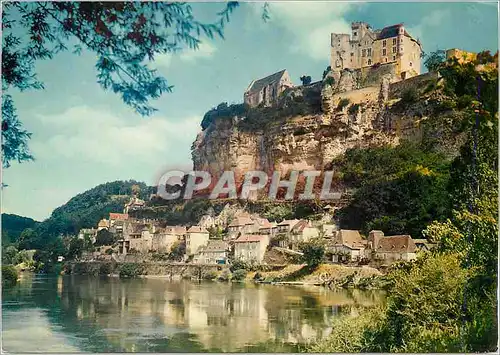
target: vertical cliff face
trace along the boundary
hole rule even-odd
[[[192,147],[192,157],[195,170],[205,170],[218,177],[225,170],[234,170],[237,174],[250,170],[279,171],[283,174],[292,169],[299,170],[322,169],[334,159],[350,148],[376,146],[388,144],[398,144],[401,137],[414,137],[419,135],[420,126],[414,124],[425,117],[426,103],[411,104],[403,110],[401,104],[393,105],[406,87],[401,83],[391,84],[393,77],[385,75],[375,85],[353,90],[351,88],[359,86],[356,77],[349,72],[333,86],[323,85],[316,83],[309,87],[295,88],[285,93],[274,107],[267,109],[252,109],[244,118],[222,117],[215,120],[203,131],[199,133]],[[415,85],[424,85],[415,79]]]

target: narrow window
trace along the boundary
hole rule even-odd
[[[382,54],[384,56],[388,55],[387,54],[387,52],[385,48],[384,47]]]
[[[397,44],[397,39],[395,38],[394,37],[392,42],[394,46],[395,45]]]
[[[396,53],[397,51],[396,52],[396,47],[392,47],[392,53]]]
[[[386,47],[386,40],[383,40],[383,47]]]

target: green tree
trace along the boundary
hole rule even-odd
[[[81,256],[82,253],[84,249],[84,240],[76,237],[75,237],[70,240],[68,251],[66,255],[67,259],[73,259],[77,257]]]
[[[302,83],[302,85],[309,85],[311,82],[312,81],[311,76],[307,76],[303,75],[305,76],[301,76],[300,79]]]
[[[6,265],[7,264],[13,264],[15,260],[16,254],[17,256],[18,251],[16,247],[12,245],[8,245],[2,252],[2,264]]]
[[[173,88],[156,70],[150,68],[147,62],[154,61],[159,54],[173,53],[186,48],[197,49],[203,38],[223,38],[223,32],[233,10],[238,6],[238,2],[227,2],[212,23],[202,23],[194,17],[192,6],[188,3],[152,2],[9,2],[4,4],[3,13],[2,78],[3,99],[2,104],[2,147],[4,167],[9,167],[11,160],[24,161],[33,159],[27,145],[30,135],[22,126],[16,112],[12,97],[8,92],[13,88],[21,90],[42,89],[44,85],[37,78],[35,70],[37,61],[50,59],[59,52],[68,51],[78,54],[85,50],[96,54],[97,81],[103,89],[120,95],[123,101],[141,115],[151,115],[155,110],[149,102],[166,92],[171,92]]]
[[[179,241],[174,243],[172,247],[168,257],[170,260],[177,261],[182,261],[183,258],[186,252],[186,246],[185,241]]]
[[[97,246],[108,246],[113,244],[116,240],[115,235],[107,230],[108,229],[101,229],[101,230],[97,232],[95,244]]]
[[[41,237],[35,230],[31,228],[26,228],[21,234],[18,241],[19,249],[39,249],[43,248],[43,241]]]
[[[16,284],[18,278],[18,274],[14,266],[10,265],[2,265],[2,286],[5,287],[10,287]]]
[[[301,243],[299,246],[299,250],[303,253],[303,260],[309,267],[314,268],[321,264],[323,260],[325,253],[325,249],[324,242],[319,238],[315,238],[310,241]]]
[[[445,62],[446,60],[446,52],[443,50],[438,50],[426,55],[425,54],[424,64],[426,68],[430,71],[438,71]]]

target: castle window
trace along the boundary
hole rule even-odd
[[[395,38],[394,37],[392,41],[393,45],[396,45],[397,43],[397,39]]]
[[[367,56],[370,57],[372,56],[372,50],[373,49],[369,48],[367,50]]]
[[[412,66],[412,62],[409,62],[409,66],[411,67]]]
[[[383,40],[383,47],[386,47],[386,40]]]
[[[357,36],[357,32],[355,30],[353,33],[354,36]]]
[[[382,55],[385,56],[387,55],[387,52],[385,48],[384,48],[382,52]]]
[[[392,47],[392,53],[397,53],[396,47]]]
[[[350,54],[352,58],[354,55],[354,53],[352,52]]]
[[[368,59],[368,65],[372,65],[372,63],[371,59]]]
[[[396,56],[393,56],[393,60],[396,60]]]
[[[403,46],[400,47],[400,52],[403,52]]]
[[[362,57],[366,57],[366,49],[363,49],[362,52]]]

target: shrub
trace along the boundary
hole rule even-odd
[[[110,255],[113,254],[113,249],[111,248],[107,249],[106,249],[105,253],[106,255]]]
[[[325,248],[322,242],[317,238],[307,242],[301,243],[299,248],[303,253],[303,261],[310,267],[315,267],[319,265],[323,260],[325,253]]]
[[[408,88],[402,92],[401,98],[401,102],[406,103],[413,103],[417,101],[418,99],[418,94],[417,90],[413,87],[410,87]]]
[[[232,275],[232,279],[236,281],[240,281],[244,280],[247,274],[247,271],[243,269],[239,269],[239,270],[234,271]]]
[[[329,77],[325,79],[324,78],[323,85],[326,86],[334,86],[335,84],[335,79],[333,77]]]
[[[17,283],[18,275],[17,271],[13,265],[4,265],[6,266],[2,266],[2,286],[6,286],[7,287],[15,285]]]
[[[230,267],[230,271],[234,273],[235,271],[240,270],[250,270],[251,268],[251,266],[247,263],[241,260],[234,260]]]
[[[349,105],[350,101],[350,99],[346,98],[342,98],[339,102],[337,108],[338,110],[342,110]]]
[[[354,104],[349,107],[348,112],[350,114],[354,114],[358,113],[358,112],[360,109],[360,105],[358,104]]]
[[[208,280],[214,280],[216,279],[218,275],[216,271],[211,270],[211,271],[206,272],[203,276],[203,279]]]
[[[231,277],[231,273],[227,270],[224,270],[222,274],[220,276],[219,274],[218,280],[221,281],[229,281]]]
[[[143,270],[142,266],[138,264],[134,263],[124,263],[119,266],[119,274],[120,278],[125,278],[136,277],[142,274]]]
[[[111,264],[107,263],[104,263],[100,265],[99,270],[99,275],[108,275],[112,273],[112,269]]]

